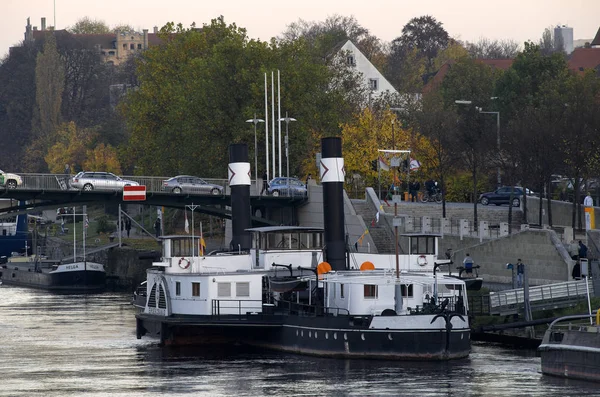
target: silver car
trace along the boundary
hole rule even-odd
[[[197,194],[205,194],[222,195],[224,190],[223,186],[210,183],[198,177],[186,175],[179,175],[163,181],[162,189],[176,194],[186,193]]]
[[[123,186],[139,186],[138,182],[123,179],[120,177],[108,172],[80,172],[70,179],[70,185],[71,187],[85,191],[102,190],[110,190],[119,191],[123,190]]]

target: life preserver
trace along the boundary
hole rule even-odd
[[[426,266],[428,263],[426,258],[425,255],[422,255],[417,258],[417,264],[419,264],[421,266]]]
[[[181,269],[185,269],[189,268],[190,265],[190,261],[187,259],[183,257],[179,260],[178,264]]]

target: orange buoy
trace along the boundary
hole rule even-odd
[[[375,270],[375,267],[373,263],[369,261],[366,261],[361,264],[360,269],[361,271],[374,270]]]
[[[317,272],[319,275],[327,273],[331,271],[332,270],[331,265],[327,262],[321,262],[317,267]]]

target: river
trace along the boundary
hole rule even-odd
[[[216,348],[210,351],[185,348],[161,348],[154,341],[136,340],[134,310],[129,304],[130,294],[108,293],[93,295],[59,295],[41,291],[0,285],[0,396],[172,396],[177,395],[206,396],[304,396],[323,395],[382,396],[585,396],[600,395],[600,385],[548,377],[540,373],[540,360],[533,351],[509,349],[492,345],[474,343],[470,357],[461,361],[425,363],[385,361],[324,359],[271,352]]]

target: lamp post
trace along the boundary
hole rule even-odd
[[[497,118],[497,148],[499,155],[501,149],[500,126],[500,111],[483,111],[481,107],[476,107],[477,111],[482,114],[495,114]],[[500,187],[502,185],[501,180],[501,170],[499,165],[497,171],[497,187]],[[472,101],[468,100],[455,100],[455,104],[464,104],[468,105],[472,104]],[[497,99],[494,97],[490,99]]]
[[[289,126],[289,122],[293,122],[297,121],[296,119],[289,117],[288,118],[288,113],[286,111],[286,117],[284,118],[280,118],[279,121],[285,121],[286,125],[285,147],[286,158],[287,176],[286,184],[289,184],[289,136],[288,132]],[[288,187],[288,195],[289,193],[289,185]]]
[[[253,119],[246,120],[246,122],[255,124],[254,125],[254,133],[255,143],[254,147],[255,167],[255,174],[257,189],[259,189],[258,183],[258,179],[257,158],[257,124],[260,122],[266,122],[262,119],[260,119],[256,117],[256,112]]]

